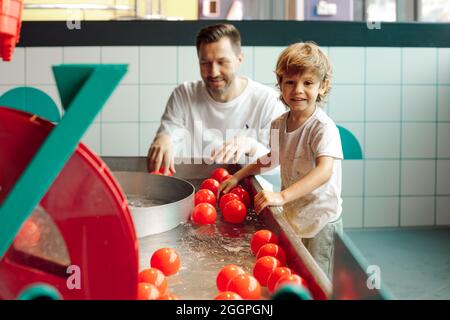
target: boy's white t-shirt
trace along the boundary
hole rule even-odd
[[[289,115],[289,111],[272,122],[271,129],[271,150],[274,156],[278,157],[281,169],[282,190],[288,188],[309,173],[316,165],[316,159],[320,156],[329,156],[335,159],[331,178],[326,183],[310,193],[283,206],[284,213],[298,235],[304,238],[312,238],[328,223],[339,218],[342,211],[341,186],[343,152],[338,129],[334,122],[320,107],[316,107],[315,113],[298,128],[291,132],[287,132],[286,122]],[[273,143],[279,141],[279,146]],[[277,128],[279,136],[277,140]]]
[[[241,94],[231,101],[224,103],[215,101],[209,94],[203,81],[187,82],[180,85],[174,90],[167,103],[158,132],[165,132],[170,135],[175,147],[175,157],[209,157],[214,149],[219,147],[226,141],[237,135],[243,135],[252,137],[258,141],[258,150],[255,156],[260,156],[268,152],[270,129],[270,123],[287,110],[279,99],[279,94],[273,89],[247,78],[247,86]]]

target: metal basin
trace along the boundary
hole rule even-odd
[[[195,189],[192,184],[179,178],[150,174],[143,172],[118,171],[113,174],[122,188],[127,197],[137,236],[139,238],[167,231],[176,227],[182,222],[186,222],[189,218],[194,206],[194,197]]]

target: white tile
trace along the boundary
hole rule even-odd
[[[436,202],[437,207],[436,208],[436,221],[437,225],[450,225],[450,197],[437,197]]]
[[[436,90],[437,90],[435,86],[411,86],[403,86],[403,98],[402,113],[403,121],[436,121]]]
[[[400,158],[400,123],[366,123],[366,158],[370,159],[373,158]]]
[[[84,135],[81,141],[89,147],[92,151],[98,155],[100,155],[101,151],[101,145],[100,128],[100,124],[98,123],[93,123],[88,129]]]
[[[401,86],[393,85],[388,86],[378,85],[366,85],[366,121],[400,121],[401,117]]]
[[[276,63],[278,58],[280,54],[286,47],[254,47],[254,74],[255,80],[262,83],[273,84],[277,82],[275,73]]]
[[[438,123],[438,157],[441,157],[450,158],[450,123]]]
[[[437,48],[403,48],[403,83],[408,84],[435,84],[437,77]]]
[[[366,83],[373,84],[399,84],[401,81],[401,48],[367,48],[366,78]]]
[[[253,67],[254,63],[254,47],[243,46],[242,48],[242,52],[244,56],[244,60],[239,69],[238,74],[249,78],[252,79],[254,78],[254,71]]]
[[[62,48],[60,47],[39,47],[37,48],[26,48],[25,52],[26,58],[26,81],[25,79],[27,85],[40,84],[55,84],[52,68],[54,66],[62,63],[63,59]]]
[[[342,127],[350,131],[355,137],[358,141],[362,149],[363,157],[363,158],[367,157],[365,155],[364,133],[364,123],[360,122],[336,122],[337,125]]]
[[[134,156],[134,157],[139,155],[139,136],[138,123],[102,123],[102,133],[102,147],[101,145],[102,153],[101,151],[102,156]]]
[[[15,85],[24,85],[25,81],[25,48],[16,48],[11,61],[6,62],[0,59],[0,85],[6,85],[10,84]]]
[[[437,163],[437,194],[442,195],[450,195],[450,160],[438,160]]]
[[[332,88],[330,95],[329,101],[330,115],[335,121],[364,121],[364,86],[360,85],[337,85]]]
[[[401,163],[401,195],[435,195],[435,160],[403,160]]]
[[[395,197],[368,197],[365,199],[364,218],[364,227],[398,227],[399,223],[399,198]]]
[[[438,121],[450,121],[450,86],[439,86],[438,89]]]
[[[342,213],[343,224],[344,228],[361,228],[363,225],[363,197],[344,197],[342,205],[343,208]]]
[[[96,64],[100,63],[101,59],[101,51],[100,47],[63,47],[63,57],[64,63],[79,63],[92,64]]]
[[[160,124],[159,122],[154,122],[150,123],[141,123],[140,128],[140,142],[139,155],[142,156],[147,156],[148,152],[148,150],[155,136]]]
[[[450,84],[450,48],[439,48],[438,51],[439,58],[438,77],[438,82],[441,84]]]
[[[177,47],[173,46],[150,46],[146,47],[140,47],[140,84],[175,84],[177,81]]]
[[[366,160],[365,173],[365,195],[370,196],[388,196],[399,195],[399,188],[400,180],[399,182],[400,166],[399,168],[400,161],[386,160]]]
[[[404,123],[402,127],[402,157],[407,158],[435,158],[436,154],[436,123]]]
[[[145,85],[141,86],[140,93],[140,121],[159,122],[164,111],[168,100],[175,87],[174,85]]]
[[[363,196],[363,160],[344,160],[342,166],[342,196]]]
[[[182,83],[188,81],[194,81],[201,80],[200,70],[198,58],[196,48],[195,46],[179,46],[178,49],[178,83]]]
[[[429,226],[434,225],[435,208],[435,204],[434,197],[401,197],[401,227],[420,226]]]
[[[333,68],[333,83],[338,84],[359,84],[365,82],[365,48],[355,47],[330,47],[329,54]]]
[[[107,47],[101,47],[101,62],[105,64],[127,64],[129,69],[121,81],[121,84],[137,84],[139,81],[139,48],[134,46],[120,46],[122,47],[115,46]]]
[[[114,91],[109,99],[106,103],[102,111],[102,121],[119,122],[133,121],[137,122],[139,118],[139,85],[119,85]]]

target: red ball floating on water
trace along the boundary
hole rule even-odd
[[[256,279],[257,279],[261,286],[267,286],[268,279],[271,273],[277,268],[281,266],[281,264],[279,260],[274,257],[270,256],[264,256],[260,258],[256,261],[256,262],[253,269],[253,274]]]
[[[212,224],[216,221],[217,213],[215,207],[208,203],[201,203],[197,205],[196,205],[192,214],[192,220],[196,223],[202,225]]]
[[[170,248],[162,248],[155,251],[151,257],[150,262],[151,267],[161,270],[165,276],[169,276],[177,273],[180,267],[180,259],[178,253],[174,249]]]
[[[267,287],[270,293],[274,293],[276,283],[277,283],[280,278],[286,275],[291,275],[294,273],[290,268],[286,267],[277,267],[269,276],[267,283]]]
[[[238,224],[238,223],[242,223],[245,219],[247,214],[247,210],[246,207],[241,201],[237,200],[231,200],[225,204],[222,213],[225,221],[228,222]]]
[[[219,203],[219,207],[222,212],[223,212],[223,207],[224,209],[225,204],[232,200],[236,200],[241,201],[241,199],[237,194],[233,193],[227,193],[220,198]]]
[[[241,296],[234,292],[230,291],[225,291],[221,292],[215,296],[214,300],[243,300]]]
[[[168,283],[166,278],[164,274],[159,269],[153,268],[149,268],[141,271],[138,276],[138,282],[143,283],[148,283],[152,284],[157,287],[157,288],[162,296],[166,294],[167,293]]]
[[[275,285],[274,291],[278,290],[285,285],[290,285],[308,287],[306,281],[301,277],[295,274],[290,274],[292,275],[285,275],[279,278]]]
[[[218,168],[214,170],[213,171],[210,177],[211,178],[216,180],[220,183],[225,180],[228,176],[230,176],[229,172],[226,169],[222,168]]]
[[[258,251],[258,252],[256,256],[258,258],[265,256],[272,256],[278,259],[280,262],[282,266],[286,265],[286,256],[284,251],[281,247],[276,244],[270,243],[263,245]]]
[[[267,243],[271,243],[278,244],[278,237],[272,232],[268,230],[263,229],[256,232],[254,234],[251,239],[250,244],[250,245],[253,255],[257,256],[256,255],[261,247]]]
[[[219,186],[220,186],[219,182],[217,180],[210,178],[205,180],[204,180],[200,186],[199,190],[200,189],[207,189],[213,192],[214,195],[217,195]]]
[[[229,192],[237,194],[240,197],[242,202],[244,203],[247,208],[250,207],[250,196],[249,194],[245,189],[240,186],[237,186],[235,187]]]
[[[250,275],[246,274],[242,274],[235,277],[231,279],[227,287],[227,291],[231,291],[236,293],[240,295],[243,299],[256,300],[260,298],[261,292],[261,287],[257,279]]]
[[[207,189],[201,189],[195,194],[194,199],[195,206],[201,203],[208,203],[215,207],[216,203],[216,197],[214,193],[211,190]]]
[[[216,285],[218,290],[221,291],[226,291],[227,286],[230,280],[236,276],[240,275],[245,274],[245,270],[240,267],[236,265],[225,265],[219,272],[216,278]]]
[[[154,284],[147,283],[141,282],[143,283],[138,283],[138,287],[137,298],[139,300],[156,300],[160,298],[160,293],[156,286],[152,285]]]

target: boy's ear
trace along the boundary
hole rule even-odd
[[[321,86],[319,89],[320,94],[323,94],[328,90],[329,86],[330,83],[328,79],[326,79],[322,81]]]

